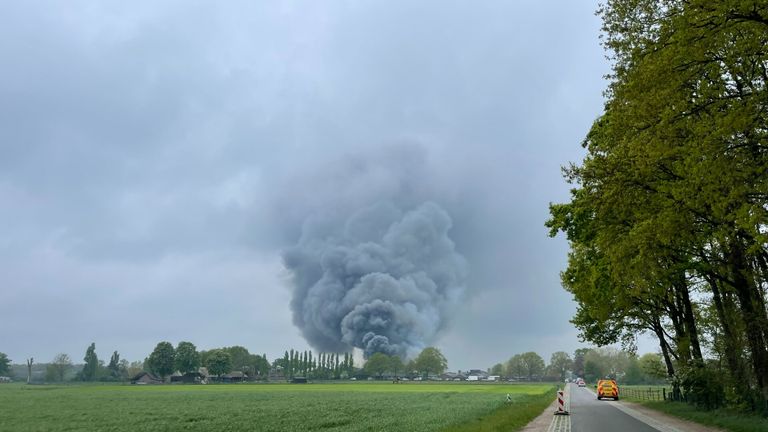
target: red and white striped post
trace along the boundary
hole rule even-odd
[[[569,413],[565,408],[565,402],[564,391],[561,390],[557,392],[557,409],[555,413],[555,415],[569,415]]]

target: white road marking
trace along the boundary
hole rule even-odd
[[[547,431],[550,432],[571,432],[571,423],[570,416],[566,415],[553,415],[553,419]]]
[[[559,415],[555,414],[552,421],[549,426],[546,432],[571,432],[571,420],[570,415]],[[570,384],[565,386],[564,391],[565,406],[564,409],[568,412],[570,412]]]

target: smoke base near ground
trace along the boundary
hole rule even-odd
[[[457,252],[449,234],[452,224],[450,216],[436,203],[426,202],[411,209],[402,209],[389,201],[362,207],[348,215],[314,215],[305,220],[299,242],[283,252],[284,265],[292,275],[293,293],[291,304],[293,320],[313,347],[322,351],[340,352],[359,347],[367,357],[376,352],[409,357],[431,343],[447,323],[451,310],[456,307],[464,292],[467,269],[466,260]]]

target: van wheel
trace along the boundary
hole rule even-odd
[[[617,397],[614,398],[615,401],[618,401],[619,399],[618,395]]]
[[[599,396],[597,396],[597,400],[601,400],[601,397]]]

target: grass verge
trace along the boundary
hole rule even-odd
[[[709,411],[700,411],[690,404],[675,402],[660,402],[656,401],[652,402],[647,401],[642,403],[644,406],[681,418],[705,425],[717,427],[734,432],[763,432],[768,431],[768,419],[758,415],[741,413],[725,409]]]
[[[550,391],[535,395],[528,395],[514,399],[510,402],[485,415],[479,416],[468,422],[442,429],[443,432],[468,432],[515,431],[520,429],[542,413],[546,407],[552,403],[557,387],[553,386]]]

